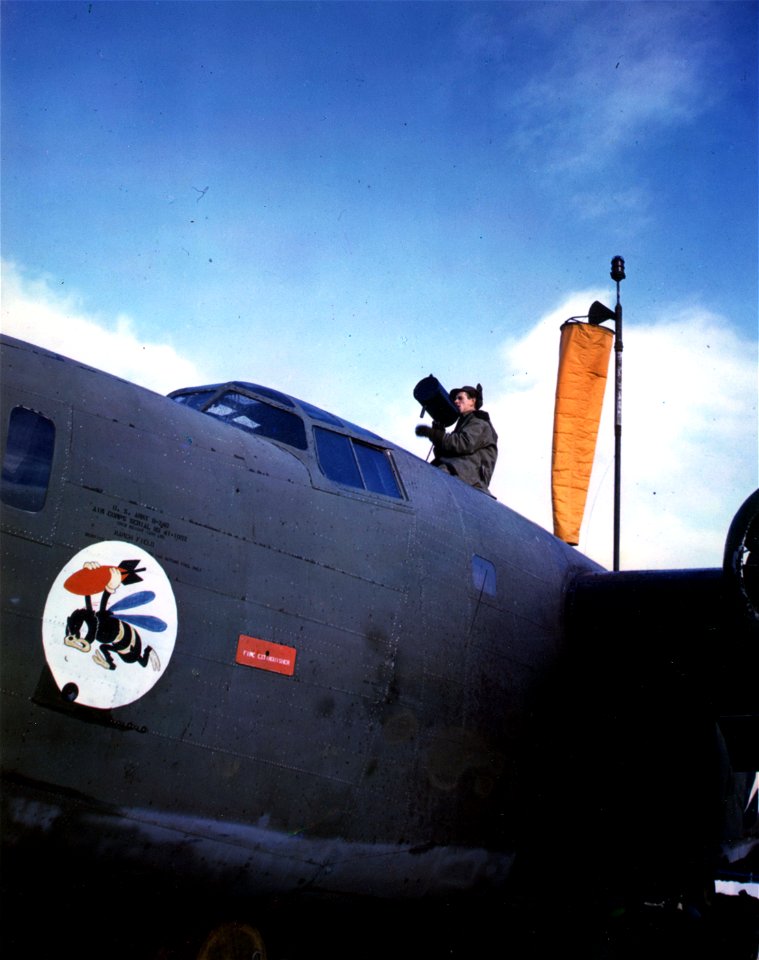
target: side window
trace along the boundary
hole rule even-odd
[[[344,435],[318,427],[314,427],[315,438],[319,464],[324,474],[330,479],[342,484],[401,499],[402,494],[388,454],[381,449],[373,447]]]
[[[26,408],[18,406],[12,409],[10,414],[6,450],[3,464],[0,497],[5,504],[31,512],[40,512],[44,506],[50,478],[55,439],[55,428],[52,421]]]
[[[480,594],[486,594],[490,596],[496,596],[496,571],[494,565],[489,561],[475,554],[472,557],[472,579],[475,590]]]
[[[357,441],[353,441],[353,448],[356,455],[366,488],[374,492],[400,498],[400,490],[387,455],[384,451],[367,445]]]
[[[325,430],[317,427],[315,431],[318,459],[322,470],[329,479],[346,485],[360,488],[364,486],[352,449],[350,438],[344,435]]]

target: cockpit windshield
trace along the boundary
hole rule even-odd
[[[404,495],[387,446],[379,437],[312,405],[258,385],[239,382],[184,389],[169,394],[171,399],[246,432],[271,439],[301,451],[309,449],[308,432],[312,430],[317,464],[322,474],[330,480],[342,485],[402,500]]]
[[[217,391],[199,391],[177,395],[174,400],[197,409],[214,418],[237,427],[247,432],[269,438],[302,450],[308,449],[304,422],[295,414],[241,393],[230,390],[217,396]]]

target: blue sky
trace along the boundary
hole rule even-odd
[[[501,500],[549,527],[551,421],[560,323],[598,298],[613,306],[610,257],[623,255],[628,275],[621,288],[624,317],[622,567],[719,565],[728,521],[757,481],[757,4],[749,2],[302,2],[6,2],[2,6],[2,328],[165,392],[178,386],[236,378],[268,383],[343,415],[425,456],[428,446],[412,434],[419,413],[410,391],[430,371],[449,387],[480,381],[502,442],[492,489]],[[610,564],[613,432],[606,410],[580,548]]]

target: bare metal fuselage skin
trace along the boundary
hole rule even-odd
[[[31,847],[196,879],[251,894],[307,890],[409,897],[500,885],[509,872],[520,827],[521,739],[543,676],[560,655],[566,587],[578,574],[598,571],[598,566],[496,500],[431,467],[414,455],[348,425],[331,425],[334,432],[367,443],[390,459],[400,495],[389,496],[335,482],[321,470],[313,439],[316,421],[295,402],[308,442],[303,450],[243,431],[174,401],[25,343],[3,338],[3,445],[12,409],[30,410],[55,427],[47,492],[41,507],[2,506],[2,617],[3,841],[10,852]],[[101,544],[112,545],[103,565],[140,560],[142,598],[156,595],[152,566],[174,599],[176,614],[142,619],[130,662],[124,639],[99,646],[95,615],[127,590],[72,586]],[[153,685],[116,707],[85,690],[138,677],[152,677]],[[161,648],[168,623],[174,646]]]

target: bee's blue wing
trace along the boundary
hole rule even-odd
[[[151,591],[142,591],[126,596],[119,600],[108,608],[110,613],[115,613],[119,611],[133,608],[137,606],[143,605],[155,599],[155,593]]]
[[[137,615],[130,615],[120,616],[121,620],[136,627],[146,629],[155,632],[164,632],[167,628],[167,624],[159,618],[151,616]]]

